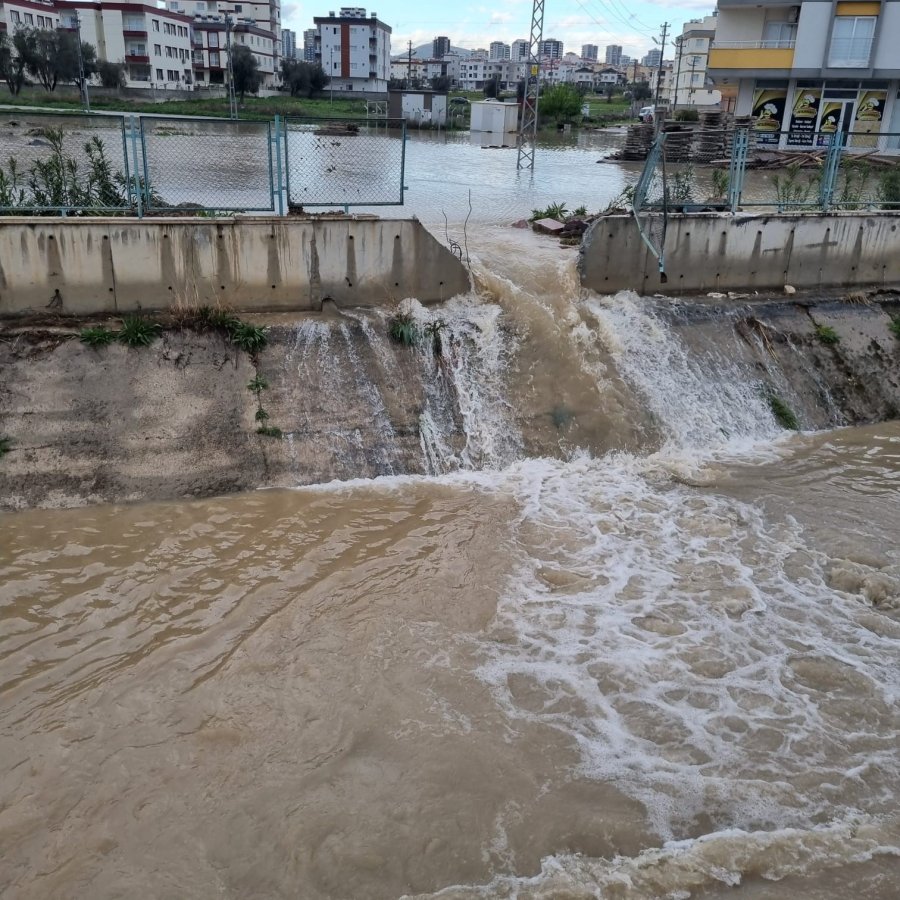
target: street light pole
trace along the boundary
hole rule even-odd
[[[234,85],[234,78],[232,58],[232,50],[231,29],[233,21],[230,15],[225,15],[226,41],[227,67],[229,110],[229,117],[237,120],[238,116],[236,97]]]
[[[75,17],[78,67],[81,86],[81,99],[84,112],[90,112],[90,103],[86,77],[85,76],[82,49],[80,21],[80,15],[76,10]]]

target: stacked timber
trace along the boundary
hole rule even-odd
[[[629,126],[624,146],[619,158],[626,160],[632,160],[637,161],[646,159],[654,138],[654,125],[642,123]]]

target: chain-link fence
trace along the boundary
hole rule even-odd
[[[321,119],[289,118],[285,121],[285,141],[288,208],[402,205],[404,201],[406,127],[403,119]]]
[[[150,117],[140,117],[140,141],[143,166],[144,209],[153,214],[174,209],[220,211],[224,212],[247,211],[275,212],[276,190],[272,123],[263,121]]]
[[[644,210],[690,211],[762,208],[778,211],[803,211],[900,209],[900,134],[863,131],[781,131],[758,127],[743,125],[726,131],[721,141],[728,144],[728,154],[716,157],[720,142],[712,153],[696,153],[696,131],[689,139],[679,132],[666,132],[657,138],[663,149],[646,165],[652,172],[642,204]]]
[[[90,116],[75,114],[16,111],[0,115],[0,214],[8,215],[29,212],[62,215],[81,212],[97,214],[129,213],[134,207],[131,172],[125,138],[125,122],[122,116]]]

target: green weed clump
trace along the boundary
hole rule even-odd
[[[546,209],[533,209],[530,221],[533,221],[544,218],[548,218],[560,220],[565,219],[568,215],[568,210],[565,203],[550,204]]]
[[[230,339],[235,346],[253,356],[265,347],[267,343],[266,333],[263,327],[239,321],[236,325],[232,325],[227,329]]]
[[[776,395],[769,396],[769,406],[777,422],[782,428],[790,430],[799,431],[800,427],[799,422],[794,412],[786,402]]]
[[[892,317],[889,327],[890,330],[896,339],[900,340],[900,316]]]
[[[446,323],[440,319],[428,324],[425,329],[425,336],[431,339],[433,352],[435,356],[441,356],[443,352],[443,344],[442,333],[446,327]]]
[[[5,455],[11,451],[12,447],[12,440],[7,437],[0,437],[0,459],[2,459]]]
[[[117,339],[128,346],[134,348],[150,346],[160,335],[163,327],[158,323],[150,321],[140,316],[125,316],[122,328],[117,334]]]
[[[81,342],[90,347],[100,347],[107,346],[117,339],[117,333],[103,326],[87,327],[80,330],[80,338]]]
[[[390,337],[396,342],[402,345],[412,347],[418,342],[419,332],[418,326],[414,318],[410,313],[398,310],[389,318],[388,328]]]
[[[840,337],[832,327],[823,325],[817,325],[815,329],[816,336],[823,344],[831,346],[838,344],[840,341]]]
[[[257,428],[256,433],[263,436],[276,438],[280,438],[283,436],[283,432],[276,426],[266,425],[262,425]]]

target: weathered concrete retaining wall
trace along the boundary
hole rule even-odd
[[[596,221],[585,235],[580,265],[582,284],[600,294],[626,289],[648,294],[780,288],[786,284],[799,288],[897,285],[900,281],[900,215],[893,213],[844,213],[746,214],[694,213],[669,215],[665,251],[667,283],[661,284],[657,260],[642,241],[633,217],[626,215],[607,216]]]
[[[162,218],[158,219],[17,217],[0,219],[0,317],[43,310],[58,290],[65,312],[79,315],[167,308],[179,304],[226,304],[242,310],[282,309],[296,311],[320,311],[324,299],[351,306],[384,305],[412,296],[423,302],[439,301],[469,290],[469,277],[462,263],[416,220],[337,218],[302,220],[266,218]]]

